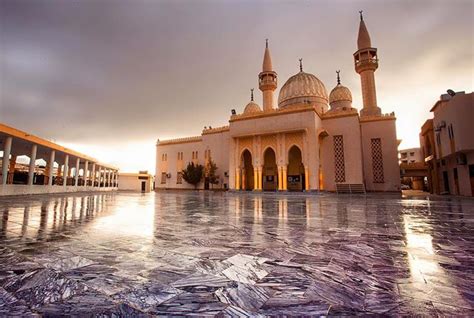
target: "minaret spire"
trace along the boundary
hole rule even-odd
[[[259,88],[263,94],[263,111],[273,110],[273,92],[277,87],[277,73],[273,71],[272,61],[271,58],[268,39],[265,39],[265,46],[264,57],[262,67],[262,71],[259,75]]]
[[[337,84],[340,85],[341,84],[340,79],[340,70],[338,70],[336,71],[337,75]]]
[[[370,36],[364,21],[362,13],[364,11],[359,11],[360,17],[360,21],[358,37],[357,44],[358,42],[358,49],[370,48],[371,46],[371,41]]]
[[[251,101],[254,101],[254,88],[252,88],[251,91]]]
[[[302,60],[304,59],[300,58],[299,60],[299,64],[300,72],[303,72],[303,67]]]
[[[363,108],[360,112],[361,116],[381,116],[381,110],[377,105],[375,78],[375,72],[378,67],[378,62],[377,49],[372,47],[371,40],[362,15],[362,11],[359,11],[360,17],[360,22],[357,43],[358,50],[354,54],[353,53],[356,73],[360,74],[361,80],[363,103]]]

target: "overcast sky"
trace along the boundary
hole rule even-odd
[[[257,76],[261,69],[265,38],[269,38],[274,68],[279,75],[279,90],[287,78],[298,72],[298,58],[303,58],[304,70],[314,74],[324,82],[329,92],[335,85],[335,70],[341,69],[342,83],[351,89],[355,107],[361,109],[360,78],[354,71],[352,54],[355,52],[360,10],[364,10],[364,16],[374,46],[378,48],[380,62],[376,77],[378,103],[384,112],[395,112],[397,116],[397,135],[403,140],[402,147],[418,146],[418,134],[422,123],[431,116],[429,109],[446,89],[473,91],[474,67],[474,2],[470,0],[416,1],[176,1],[47,0],[0,0],[0,121],[7,124],[68,146],[119,166],[124,171],[147,169],[154,172],[155,140],[200,134],[203,126],[226,126],[232,107],[240,111],[249,100],[249,88],[256,88],[256,101],[261,105],[261,94],[258,90]]]

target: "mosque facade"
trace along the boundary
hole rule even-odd
[[[258,75],[259,88],[263,96],[262,107],[255,102],[252,90],[251,99],[241,113],[233,112],[229,120],[229,125],[216,128],[205,128],[199,136],[167,140],[158,140],[156,147],[156,169],[155,188],[160,189],[185,189],[194,187],[183,180],[181,172],[189,162],[206,166],[211,159],[216,164],[219,182],[215,187],[236,190],[275,191],[341,191],[349,189],[356,191],[400,191],[400,176],[397,151],[396,120],[394,113],[383,114],[377,103],[375,77],[379,62],[376,48],[372,46],[367,28],[361,14],[357,44],[357,51],[353,54],[355,70],[360,76],[363,101],[363,106],[360,112],[352,106],[352,95],[350,90],[342,85],[338,73],[336,85],[328,95],[325,85],[314,75],[304,71],[301,60],[299,72],[288,79],[280,89],[276,104],[273,96],[278,86],[278,75],[273,68],[268,41],[265,48],[262,70]],[[205,177],[198,188],[211,188]]]

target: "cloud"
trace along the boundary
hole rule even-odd
[[[248,101],[250,88],[257,87],[257,76],[261,66],[265,38],[269,38],[274,65],[278,73],[281,87],[286,79],[298,71],[298,58],[303,57],[305,70],[316,74],[330,90],[335,83],[335,69],[342,69],[343,83],[352,89],[355,107],[361,106],[360,81],[353,68],[352,54],[355,50],[358,25],[358,9],[365,9],[365,17],[374,45],[379,48],[380,68],[376,74],[379,103],[385,112],[397,111],[398,131],[408,146],[416,145],[420,124],[429,116],[428,109],[447,88],[473,91],[473,3],[469,1],[316,1],[312,2],[156,1],[43,1],[39,0],[13,1],[0,1],[0,78],[1,82],[0,109],[1,121],[44,137],[59,139],[72,144],[95,145],[101,142],[104,150],[125,140],[138,143],[159,138],[199,134],[204,125],[226,125],[231,108],[241,110]],[[153,146],[148,153],[154,158]],[[412,121],[414,108],[417,119]]]

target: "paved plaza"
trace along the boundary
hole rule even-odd
[[[375,194],[356,196],[328,194],[225,193],[179,192],[52,195],[0,198],[0,315],[88,315],[113,316],[183,315],[192,314],[202,316],[315,315],[345,315],[368,314],[445,316],[474,316],[474,200],[450,198],[403,198],[399,195]]]

